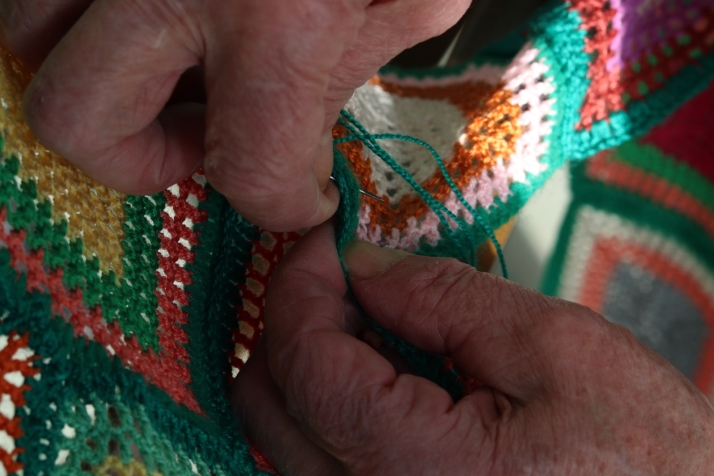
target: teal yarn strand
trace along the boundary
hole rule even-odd
[[[462,256],[462,261],[466,262],[472,265],[475,264],[475,243],[464,243],[465,237],[457,235],[454,231],[444,215],[446,215],[463,228],[466,226],[465,222],[456,216],[442,204],[434,198],[415,181],[411,175],[404,169],[372,138],[373,136],[347,112],[343,111],[343,115],[350,121],[349,123],[342,118],[339,119],[340,124],[347,128],[356,137],[355,140],[360,140],[371,150],[384,161],[398,174],[407,181],[430,207],[434,211],[449,237],[457,245]]]
[[[459,201],[472,216],[489,238],[494,245],[504,277],[508,280],[508,273],[505,258],[500,244],[493,230],[487,222],[481,215],[465,198],[454,182],[447,170],[443,160],[435,149],[429,144],[417,138],[405,135],[389,133],[385,134],[371,134],[351,115],[346,111],[342,111],[342,117],[339,122],[350,131],[352,135],[335,141],[336,144],[358,140],[362,142],[396,172],[408,182],[437,215],[452,239],[461,245],[460,240],[455,239],[453,231],[440,212],[444,212],[463,229],[468,225],[458,217],[419,185],[408,172],[404,169],[382,148],[378,145],[377,140],[397,140],[414,143],[423,147],[429,151],[436,161],[448,185],[454,192]],[[474,263],[470,261],[475,260],[472,251],[466,254],[472,259],[466,262]],[[471,243],[471,250],[475,249],[475,244]]]
[[[507,280],[508,276],[505,259],[501,246],[492,229],[478,211],[469,204],[456,185],[453,181],[448,172],[442,159],[436,150],[429,144],[417,138],[399,134],[380,134],[373,136],[375,140],[386,139],[392,139],[415,143],[427,149],[435,159],[445,179],[461,203],[469,212],[481,227],[492,242],[496,250],[504,276]]]

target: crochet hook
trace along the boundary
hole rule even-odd
[[[360,188],[359,191],[362,194],[368,197],[372,198],[381,202],[385,201],[384,200],[376,195],[364,190]],[[336,183],[336,179],[332,176],[330,176],[329,179]]]

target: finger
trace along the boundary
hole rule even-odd
[[[400,460],[398,452],[389,450],[397,441],[406,448],[431,445],[435,452],[422,459],[437,458],[452,451],[456,440],[474,439],[474,444],[465,453],[488,451],[489,445],[481,444],[486,432],[472,422],[484,419],[484,414],[473,406],[454,407],[451,399],[445,391],[427,380],[407,374],[398,375],[388,361],[369,346],[346,333],[344,295],[346,289],[335,247],[333,232],[329,226],[322,226],[305,236],[290,252],[272,279],[266,305],[266,338],[271,372],[285,399],[286,408],[310,438],[356,473],[374,474],[372,465],[398,464],[405,474],[415,474],[422,470],[411,465],[416,462]],[[493,397],[488,403],[482,394],[477,401],[478,405],[494,406]]]
[[[200,43],[192,26],[196,22],[186,2],[124,0],[126,1],[99,0],[93,4],[48,57],[28,88],[25,98],[25,110],[28,122],[37,136],[46,146],[69,159],[98,181],[125,193],[144,194],[156,192],[190,175],[199,165],[202,158],[205,123],[205,105],[181,105],[162,110],[182,73],[190,67],[197,64],[202,53]]]
[[[327,116],[335,119],[353,93],[355,88],[359,87],[377,73],[378,69],[404,50],[433,37],[440,35],[458,22],[470,4],[472,0],[396,0],[372,1],[365,11],[366,19],[359,31],[357,38],[347,49],[338,67],[333,70],[327,106]]]
[[[544,395],[559,381],[566,363],[587,355],[589,350],[607,348],[610,326],[603,318],[579,306],[544,296],[451,259],[422,257],[382,248],[357,240],[346,248],[344,256],[354,294],[366,312],[382,326],[420,348],[439,354],[452,356],[466,373],[482,382],[515,398],[525,401]]]
[[[364,27],[360,32],[360,43],[366,48],[375,50],[386,47],[392,49],[391,53],[396,54],[426,40],[442,34],[458,22],[471,4],[472,0],[398,0],[394,1],[374,1],[367,9],[367,20]],[[391,38],[394,39],[385,46],[383,39]]]
[[[246,436],[263,453],[282,476],[301,475],[323,476],[344,474],[344,470],[338,461],[307,438],[300,430],[297,422],[287,412],[281,395],[270,374],[264,342],[262,340],[237,377],[232,389],[231,405],[234,413],[240,420]]]
[[[23,61],[26,66],[36,71],[49,53],[72,26],[91,3],[93,0],[5,0],[0,3],[0,40],[5,47]]]
[[[207,177],[244,215],[270,229],[286,229],[319,223],[334,212],[337,202],[336,195],[327,179],[332,166],[331,130],[339,112],[355,89],[376,73],[377,69],[404,49],[448,29],[464,12],[471,0],[436,2],[430,0],[366,1],[348,2],[310,2],[315,8],[306,10],[304,2],[291,4],[275,2],[277,10],[263,1],[266,17],[257,23],[266,27],[257,30],[243,43],[228,46],[260,52],[260,57],[229,51],[208,64],[223,65],[235,63],[235,67],[221,68],[215,80],[218,101],[214,116],[209,111]],[[251,86],[232,96],[236,102],[229,102],[219,93],[240,79]],[[323,190],[325,182],[329,188],[322,194],[314,192],[316,186]],[[252,126],[226,129],[227,125],[243,124]],[[287,150],[293,160],[284,159]],[[258,78],[253,82],[244,78]],[[252,131],[247,138],[244,131]]]
[[[347,44],[353,41],[364,18],[364,9],[369,0],[332,1],[320,0],[289,2],[281,0],[251,0],[239,3],[228,19],[223,10],[215,12],[221,17],[213,18],[214,30],[208,33],[208,55],[206,62],[208,105],[207,153],[205,168],[208,180],[247,218],[269,229],[282,230],[315,225],[323,222],[334,213],[338,204],[338,195],[328,179],[333,164],[331,129],[337,117],[325,116],[325,102],[331,70],[338,64]],[[228,35],[239,35],[236,42],[222,41]]]

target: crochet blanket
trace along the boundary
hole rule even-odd
[[[646,135],[596,155],[586,162],[572,167],[572,187],[574,197],[546,277],[545,292],[588,306],[610,320],[630,328],[640,340],[666,358],[714,401],[714,346],[712,342],[714,319],[714,139],[712,135],[714,120],[714,83]]]
[[[250,448],[228,408],[228,387],[254,348],[261,333],[265,290],[274,268],[300,234],[264,232],[242,219],[199,173],[153,196],[125,196],[96,183],[36,142],[22,118],[19,104],[30,75],[8,53],[2,53],[0,69],[0,353],[0,469],[9,474],[263,474],[270,469]],[[335,173],[342,192],[338,246],[355,235],[376,243],[426,254],[453,256],[475,264],[475,248],[511,219],[527,199],[566,159],[583,159],[646,132],[683,102],[705,88],[714,72],[714,10],[709,1],[576,0],[548,6],[529,23],[527,37],[514,58],[487,52],[457,68],[412,72],[387,69],[355,93],[335,130]],[[445,386],[456,399],[470,388],[469,380],[454,371],[447,356],[430,356],[386,335],[387,341],[409,355],[415,371]],[[358,186],[384,198],[383,202],[358,196]]]

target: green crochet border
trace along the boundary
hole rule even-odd
[[[165,209],[166,199],[163,193],[158,193],[150,196],[127,196],[124,206],[126,220],[124,224],[125,238],[122,243],[124,254],[124,277],[122,281],[122,288],[129,288],[128,282],[131,282],[135,291],[134,296],[146,290],[155,290],[158,285],[158,278],[156,274],[159,264],[158,251],[160,247],[160,239],[159,234],[163,227],[163,219],[160,213]],[[160,349],[157,332],[159,325],[157,314],[158,299],[153,292],[143,294],[141,301],[141,309],[130,310],[130,301],[124,302],[123,314],[117,311],[116,317],[124,331],[134,333],[143,349],[151,348],[158,353]],[[127,327],[123,325],[131,313],[137,313],[135,320],[143,320],[141,313],[147,317],[150,328],[141,328],[141,333],[135,332],[137,324]],[[136,227],[132,230],[128,224],[130,222]]]
[[[714,275],[714,244],[705,230],[696,222],[678,213],[655,204],[637,194],[622,190],[588,178],[585,174],[585,164],[571,164],[574,199],[566,215],[556,246],[545,273],[542,289],[543,293],[554,296],[558,295],[561,278],[573,230],[576,224],[578,213],[581,207],[588,206],[618,215],[638,225],[652,230],[674,240],[698,258],[698,260]]]

